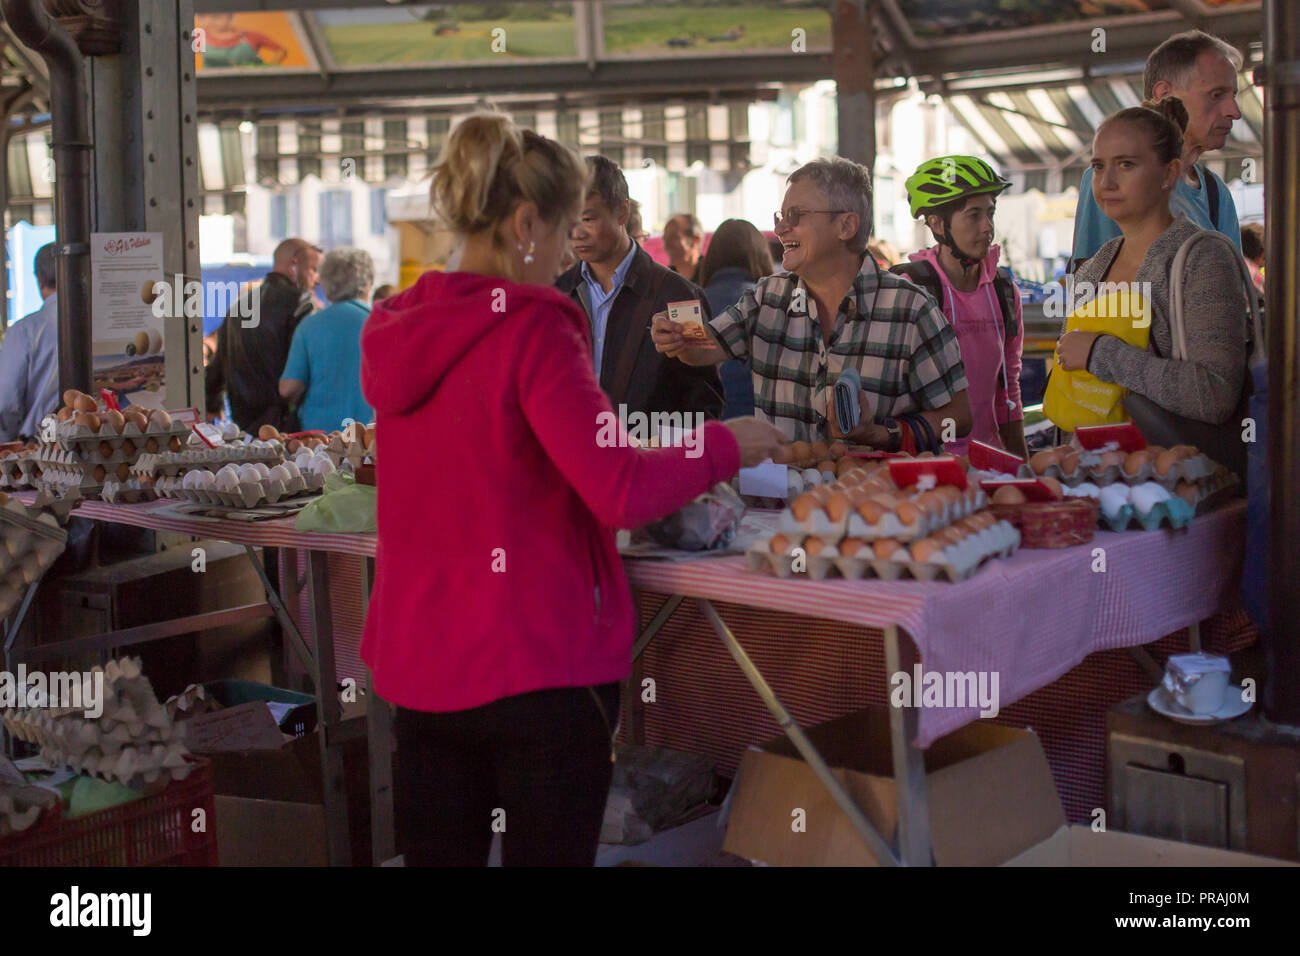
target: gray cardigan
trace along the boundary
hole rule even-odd
[[[1088,371],[1103,381],[1118,384],[1181,416],[1213,424],[1224,423],[1237,407],[1242,393],[1247,356],[1248,304],[1232,252],[1218,243],[1200,242],[1191,253],[1184,267],[1184,321],[1188,355],[1186,361],[1172,360],[1169,278],[1173,261],[1183,242],[1201,228],[1181,215],[1150,246],[1135,276],[1138,283],[1145,283],[1152,310],[1149,345],[1145,351],[1107,334],[1097,338],[1088,361]],[[1111,239],[1076,271],[1075,282],[1099,283],[1116,256],[1124,239]]]

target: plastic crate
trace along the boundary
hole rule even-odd
[[[57,808],[48,812],[29,829],[0,840],[0,866],[95,866],[217,866],[213,776],[207,759],[187,756],[194,769],[184,781],[172,781],[161,793],[74,819],[64,819]],[[206,819],[206,832],[193,832],[193,810],[203,808]]]

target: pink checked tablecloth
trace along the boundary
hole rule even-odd
[[[1021,550],[1007,560],[990,562],[969,580],[957,584],[943,583],[780,579],[747,571],[741,556],[677,563],[632,560],[625,562],[629,579],[635,589],[656,594],[676,594],[873,628],[902,627],[917,646],[926,671],[997,672],[1003,708],[1058,679],[1094,652],[1147,644],[1231,607],[1239,581],[1244,542],[1245,502],[1235,502],[1195,520],[1182,531],[1098,533],[1090,544],[1063,550]],[[978,708],[922,709],[916,745],[923,747],[978,717]],[[787,639],[796,646],[801,636],[791,631]]]

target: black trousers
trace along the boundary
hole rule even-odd
[[[502,833],[502,864],[508,866],[593,866],[612,774],[612,737],[619,710],[620,684],[613,683],[589,687],[547,689],[506,698],[469,710],[437,714],[396,707],[395,805],[398,848],[408,866],[485,866],[494,832]]]

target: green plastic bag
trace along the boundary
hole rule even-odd
[[[335,533],[367,533],[376,531],[376,490],[374,486],[356,484],[353,475],[336,472],[326,476],[323,494],[301,510],[296,520],[296,531]]]

